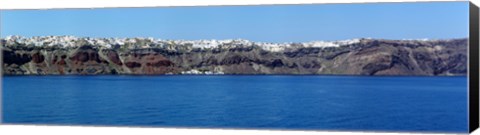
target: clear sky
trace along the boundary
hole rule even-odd
[[[34,36],[61,35],[69,35],[85,37],[151,37],[165,39],[183,39],[187,40],[206,39],[235,39],[239,38],[253,41],[270,42],[300,42],[318,40],[338,40],[364,37],[390,39],[414,39],[427,38],[434,39],[463,38],[468,37],[468,2],[436,2],[432,3],[398,3],[354,4],[327,4],[305,5],[273,5],[251,6],[221,6],[199,7],[168,7],[146,8],[117,8],[95,9],[66,9],[44,10],[0,10],[0,36],[4,37],[9,35]]]

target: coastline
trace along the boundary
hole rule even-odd
[[[343,77],[341,76],[350,77],[427,77],[425,78],[432,77],[466,77],[469,75],[365,75],[343,74],[47,74],[43,75],[35,74],[24,74],[22,75],[18,74],[14,75],[10,74],[3,74],[2,77],[12,77],[33,76],[41,77],[48,76],[134,76],[132,77],[139,76],[150,77],[181,76],[320,76],[318,77],[325,76],[336,76]]]

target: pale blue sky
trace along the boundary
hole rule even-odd
[[[151,37],[165,39],[184,39],[188,40],[205,39],[234,39],[241,38],[253,41],[272,42],[300,42],[318,40],[337,40],[366,37],[390,39],[409,39],[430,38],[434,39],[463,38],[468,37],[468,2],[440,2],[424,3],[382,3],[360,4],[332,4],[296,5],[231,6],[191,7],[127,8],[85,9],[26,10],[4,10],[0,11],[1,38],[8,35],[35,36],[58,35],[71,35],[85,37]]]

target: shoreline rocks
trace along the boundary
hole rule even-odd
[[[24,38],[18,38],[0,39],[3,53],[3,75],[113,75],[117,74],[134,75],[200,74],[212,75],[219,74],[292,74],[355,75],[378,76],[390,75],[413,76],[462,76],[467,74],[467,39],[433,40],[394,40],[372,39],[359,39],[344,41],[320,42],[316,46],[311,43],[287,43],[263,46],[259,43],[242,40],[216,41],[203,41],[198,43],[186,41],[180,42],[173,41],[169,43],[148,38],[143,39],[139,38],[118,41],[114,40],[69,37],[65,39],[39,38],[32,42]],[[205,47],[199,47],[201,42]]]

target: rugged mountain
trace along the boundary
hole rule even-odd
[[[68,36],[51,36],[30,38],[16,37],[9,37],[0,40],[3,53],[3,75],[46,75],[69,74],[185,74],[329,74],[352,75],[421,75],[425,76],[448,75],[467,75],[467,39],[435,40],[399,40],[361,39],[327,42],[322,41],[305,43],[284,43],[280,44],[251,42],[246,40],[207,40],[191,41],[157,40],[150,38],[109,39],[105,38],[79,38]]]

